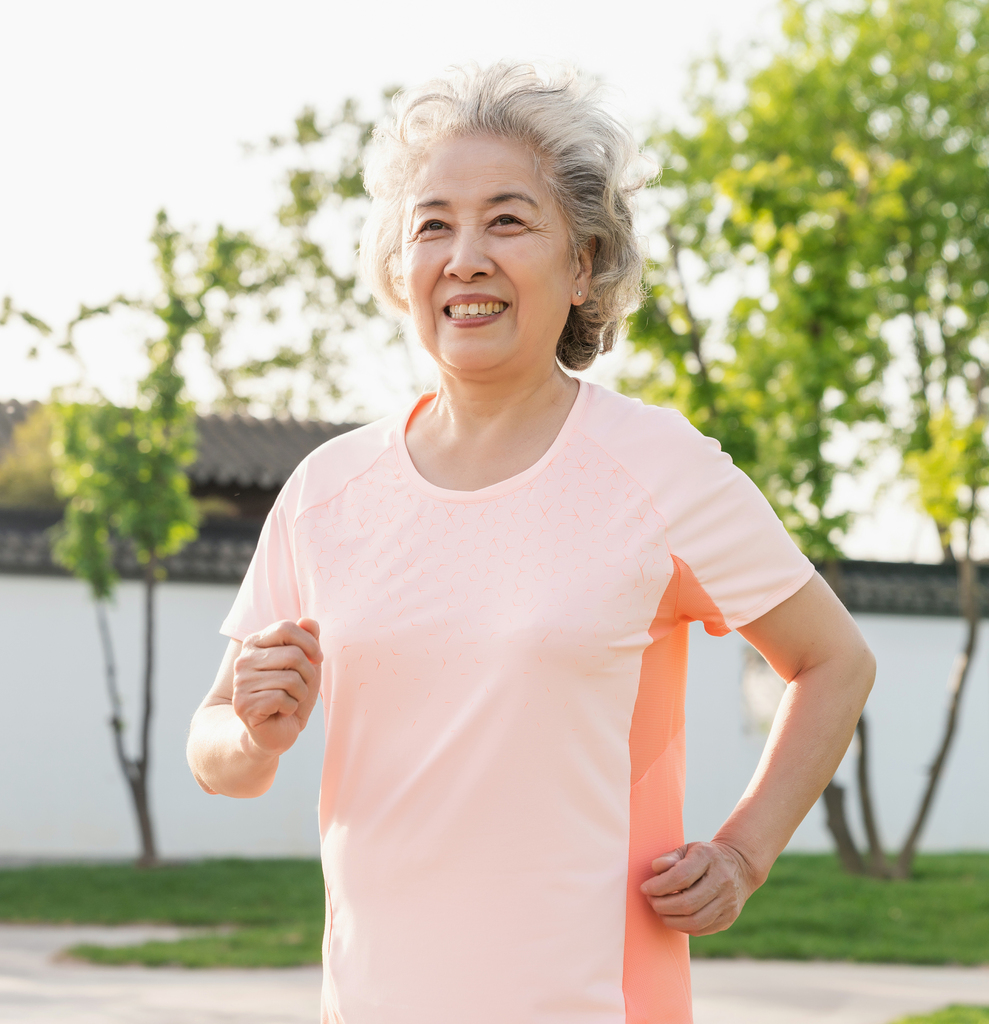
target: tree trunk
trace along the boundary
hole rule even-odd
[[[117,759],[128,783],[130,783],[130,763],[123,745],[123,736],[124,726],[122,706],[118,685],[115,659],[111,634],[104,601],[96,601],[96,610],[99,632],[104,659],[105,676],[111,707],[111,717],[109,723],[111,727]]]
[[[878,877],[889,877],[890,871],[881,840],[872,801],[869,768],[869,746],[867,722],[863,713],[857,725],[857,731],[859,739],[859,754],[857,764],[857,780],[862,816],[869,847],[869,873]]]
[[[845,871],[851,874],[866,874],[866,869],[864,861],[855,844],[848,827],[844,807],[845,788],[833,780],[827,786],[822,794],[825,805],[828,827],[835,841],[839,858]]]
[[[968,627],[965,646],[957,656],[949,678],[949,707],[941,743],[928,774],[928,784],[920,804],[913,824],[893,868],[893,877],[904,879],[910,877],[917,844],[927,819],[941,774],[956,731],[961,699],[977,644],[980,621],[980,602],[978,588],[977,569],[966,550],[966,557],[957,561],[959,604]]]
[[[144,587],[145,599],[145,654],[142,719],[140,752],[136,760],[132,791],[141,834],[142,852],[138,862],[139,866],[151,866],[157,862],[157,853],[148,797],[148,785],[150,754],[150,729],[153,711],[154,653],[155,626],[154,605],[157,564],[157,560],[152,556],[145,569]]]
[[[145,663],[140,754],[135,758],[128,757],[122,736],[125,728],[112,639],[104,602],[97,602],[96,607],[99,633],[104,657],[105,675],[111,707],[110,723],[118,762],[128,785],[135,811],[141,842],[141,854],[137,862],[139,866],[150,866],[158,862],[148,794],[149,740],[152,711],[154,613],[154,567],[152,563],[145,578]]]
[[[152,821],[147,793],[147,772],[139,770],[130,781],[132,797],[138,821],[142,847],[142,852],[136,863],[140,867],[151,867],[157,863],[157,855]]]

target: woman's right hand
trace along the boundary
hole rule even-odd
[[[318,643],[319,627],[315,620],[304,618],[297,621],[280,621],[246,638],[234,663],[232,703],[234,712],[246,729],[248,742],[253,748],[249,753],[275,758],[290,748],[306,725],[315,704],[320,688],[322,653]]]

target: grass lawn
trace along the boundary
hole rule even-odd
[[[774,867],[766,884],[751,897],[738,921],[726,932],[690,940],[694,957],[739,957],[790,959],[813,959],[930,964],[989,964],[989,854],[950,854],[918,856],[913,880],[893,882],[844,875],[832,855],[783,855]]]
[[[929,1015],[902,1018],[892,1024],[989,1024],[989,1008],[955,1005]]]
[[[11,922],[96,923],[104,924],[149,923],[221,927],[221,933],[199,935],[172,942],[155,941],[136,946],[113,948],[85,945],[70,949],[71,955],[106,964],[140,963],[151,966],[178,964],[190,967],[235,966],[290,966],[319,963],[324,911],[324,891],[319,860],[230,860],[209,860],[142,871],[128,865],[59,865],[0,870],[0,920]]]
[[[149,922],[222,928],[220,932],[124,948],[75,947],[73,954],[103,963],[181,964],[185,966],[288,966],[319,962],[323,917],[323,885],[317,860],[215,860],[142,870],[122,865],[43,866],[0,870],[0,921],[115,923]],[[693,956],[848,960],[909,963],[989,963],[989,854],[953,854],[918,857],[915,879],[908,882],[884,882],[844,875],[831,855],[783,855],[765,886],[752,897],[738,921],[729,931],[691,941]],[[989,1024],[987,1011],[957,1008],[909,1024]]]
[[[116,947],[82,944],[70,948],[67,952],[74,957],[96,963],[114,965],[138,963],[147,966],[218,967],[288,967],[320,963],[323,925],[321,920],[318,924],[275,925],[239,928],[233,931],[189,937],[175,941],[152,941],[133,946]]]

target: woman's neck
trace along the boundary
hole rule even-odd
[[[418,473],[434,485],[454,490],[477,490],[521,473],[540,459],[555,441],[572,407],[578,392],[578,383],[554,364],[549,373],[523,381],[474,381],[443,374],[435,397],[420,408],[407,427],[406,445]]]

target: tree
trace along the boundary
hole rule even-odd
[[[11,445],[0,461],[0,507],[58,508],[60,504],[52,483],[52,462],[50,453],[51,433],[51,411],[44,405],[38,405],[14,430]]]
[[[938,527],[946,557],[959,562],[959,603],[969,627],[941,741],[913,825],[892,865],[886,859],[869,789],[867,725],[860,722],[858,782],[869,847],[867,858],[854,847],[837,783],[825,795],[830,824],[847,869],[906,878],[954,735],[960,699],[978,632],[978,596],[971,549],[972,525],[980,511],[985,391],[989,351],[989,14],[983,0],[906,0],[829,9],[811,2],[788,0],[783,5],[784,42],[762,67],[742,74],[741,102],[731,97],[740,77],[724,64],[711,64],[713,84],[694,99],[694,130],[658,132],[653,141],[666,168],[659,187],[667,246],[652,284],[652,300],[632,327],[633,343],[656,354],[652,373],[639,388],[677,401],[698,426],[717,437],[761,486],[808,555],[831,566],[827,574],[840,593],[839,545],[849,519],[829,501],[836,473],[859,469],[882,444],[900,451],[905,476],[919,482],[923,506]],[[721,332],[698,317],[689,287],[733,274],[757,281],[734,305]],[[840,440],[858,453],[841,463],[834,442]],[[946,471],[947,452],[964,453]]]
[[[361,177],[362,157],[371,137],[373,121],[361,117],[357,102],[348,98],[334,115],[325,119],[309,106],[298,115],[290,135],[270,137],[267,151],[287,150],[295,159],[283,177],[283,197],[277,211],[275,229],[267,232],[265,242],[246,232],[228,233],[221,224],[205,242],[193,232],[170,231],[176,266],[184,270],[175,280],[190,318],[189,329],[201,338],[206,358],[222,389],[214,405],[224,411],[286,412],[292,409],[316,416],[342,394],[333,372],[345,362],[341,344],[346,335],[397,337],[394,324],[382,319],[373,300],[356,278],[356,249],[368,202]],[[236,359],[228,342],[239,324],[283,325],[282,337],[267,354]]]
[[[839,558],[839,542],[849,523],[848,513],[832,511],[829,504],[836,473],[856,465],[839,466],[828,449],[843,429],[884,419],[877,389],[887,358],[877,330],[861,331],[868,303],[848,280],[863,238],[875,218],[874,203],[835,193],[816,209],[796,211],[780,226],[767,217],[762,205],[766,191],[794,194],[803,175],[787,157],[753,164],[748,173],[723,166],[737,148],[720,113],[709,106],[703,133],[691,136],[675,131],[654,134],[651,143],[665,170],[650,191],[660,219],[660,253],[647,272],[648,298],[631,323],[632,344],[655,355],[649,374],[627,385],[648,399],[678,406],[697,427],[718,439],[738,463],[760,486],[807,555],[821,562]],[[722,325],[702,316],[696,292],[703,286],[717,288],[752,277],[759,270],[758,295],[742,292]]]
[[[195,538],[197,517],[184,470],[196,455],[190,408],[177,400],[177,382],[165,390],[159,390],[168,379],[158,366],[141,385],[142,405],[128,410],[106,402],[55,405],[55,478],[59,493],[69,501],[54,549],[55,558],[90,585],[96,606],[111,713],[110,723],[117,759],[129,788],[138,824],[142,850],[139,863],[147,867],[157,861],[157,847],[148,790],[156,640],[155,617],[155,587],[166,575],[161,561]],[[125,719],[106,607],[118,579],[114,563],[115,548],[130,543],[143,570],[144,598],[144,659],[138,752],[128,755],[125,742]]]
[[[360,174],[361,155],[370,137],[371,124],[358,118],[355,104],[348,100],[336,117],[321,122],[313,110],[302,111],[290,139],[270,139],[271,149],[294,145],[304,166],[290,169],[273,243],[265,245],[250,233],[218,226],[207,236],[177,229],[161,211],[151,236],[161,290],[152,298],[119,295],[96,307],[82,306],[57,344],[75,355],[75,335],[81,324],[95,325],[126,310],[143,318],[149,371],[139,383],[133,407],[116,406],[97,392],[83,401],[55,401],[20,427],[13,449],[0,468],[0,479],[10,500],[38,499],[66,504],[54,547],[55,558],[89,585],[95,601],[116,755],[131,795],[141,840],[140,864],[151,865],[158,855],[149,790],[156,640],[155,597],[157,585],[166,575],[164,560],[195,538],[198,515],[184,470],[195,460],[194,408],[185,397],[179,365],[192,339],[198,339],[219,386],[218,408],[239,411],[250,405],[275,412],[303,402],[310,413],[339,392],[328,370],[340,362],[339,335],[367,327],[378,315],[369,294],[362,296],[352,267],[365,201]],[[144,570],[144,659],[136,750],[128,752],[124,710],[106,607],[119,580],[114,558],[129,546]],[[266,355],[238,362],[230,352],[229,338],[237,327],[252,320],[277,324],[283,316],[293,317],[292,336]],[[313,223],[320,213],[333,213],[345,222],[343,253],[331,256],[314,235]],[[7,300],[0,309],[0,326],[17,317],[53,344],[56,335],[44,321]],[[280,373],[285,383],[275,395],[252,394],[251,383]],[[314,169],[312,151],[323,146],[324,170]]]
[[[270,137],[265,148],[270,152],[286,150],[294,158],[283,178],[283,193],[274,228],[263,239],[244,231],[230,233],[220,224],[205,241],[194,232],[167,227],[177,274],[173,285],[189,317],[189,332],[201,338],[204,352],[221,390],[213,406],[231,412],[283,413],[293,410],[315,417],[342,394],[334,372],[345,362],[342,344],[345,337],[359,335],[364,344],[376,337],[387,343],[402,340],[394,322],[381,316],[374,301],[355,275],[358,238],[369,205],[360,170],[375,122],[361,116],[357,101],[347,98],[335,114],[324,118],[309,106],[299,114],[289,135]],[[246,323],[256,335],[263,324],[280,337],[266,354],[237,358],[229,339]],[[163,213],[159,224],[168,224]]]
[[[166,575],[162,561],[196,538],[197,515],[185,470],[195,459],[194,409],[182,396],[184,381],[175,367],[192,319],[176,289],[175,253],[167,223],[160,216],[153,240],[158,251],[157,266],[163,288],[158,300],[150,305],[160,326],[145,343],[151,369],[138,386],[138,404],[125,409],[100,398],[84,403],[56,403],[52,408],[53,479],[57,493],[68,503],[53,551],[55,558],[90,586],[95,602],[111,711],[110,723],[117,758],[131,794],[141,841],[140,864],[147,866],[157,861],[157,847],[148,790],[156,641],[155,618],[155,587]],[[125,721],[106,606],[119,579],[114,562],[117,547],[130,545],[143,569],[144,599],[144,660],[139,738],[136,753],[128,754],[124,738]],[[87,318],[103,311],[88,310]]]
[[[921,505],[934,521],[942,537],[957,533],[962,537],[960,557],[956,559],[957,567],[959,608],[966,624],[966,634],[963,647],[955,661],[948,682],[949,705],[941,740],[928,773],[928,780],[913,822],[892,870],[895,877],[908,877],[916,846],[928,817],[945,762],[955,736],[963,693],[977,645],[981,613],[980,591],[976,564],[972,556],[972,531],[984,508],[982,499],[989,484],[989,450],[986,445],[987,420],[984,396],[980,390],[973,403],[975,409],[962,421],[949,406],[929,418],[927,424],[928,448],[910,450],[906,456],[906,469],[917,481]]]

